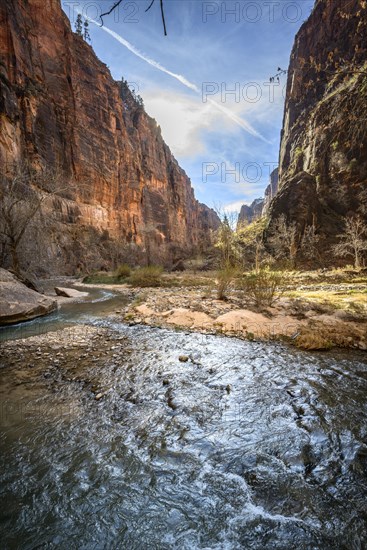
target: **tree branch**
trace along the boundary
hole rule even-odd
[[[112,13],[122,2],[124,0],[117,0],[113,5],[110,9],[110,10],[106,12],[101,14],[100,17],[102,23],[101,27],[104,24],[103,17],[108,15]],[[167,36],[167,31],[165,18],[164,9],[164,0],[160,0],[161,15],[163,26],[164,31],[164,35]],[[149,11],[152,7],[155,1],[156,0],[151,0],[151,1],[148,7],[145,11],[145,12]]]
[[[163,26],[164,31],[164,35],[167,36],[167,32],[165,18],[164,9],[163,0],[160,0],[161,15]],[[151,0],[151,1],[145,12],[149,11],[152,7],[155,1],[156,0]]]
[[[100,17],[100,18],[102,22],[102,27],[104,23],[103,21],[103,17],[108,15],[112,13],[112,11],[116,8],[121,4],[123,0],[118,0],[111,8],[110,10],[106,12],[101,14]]]
[[[167,36],[167,32],[165,18],[164,11],[163,0],[160,0],[161,14],[162,20],[164,31],[164,35]]]
[[[146,12],[150,10],[153,5],[155,1],[156,0],[151,0],[151,2],[148,7],[145,11]]]

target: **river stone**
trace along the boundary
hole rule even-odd
[[[13,275],[0,267],[0,325],[6,325],[30,320],[40,316],[46,315],[57,308],[57,302],[50,298],[43,296],[37,292],[30,289],[22,283]]]
[[[79,298],[88,296],[88,292],[82,292],[75,289],[66,288],[60,287],[55,287],[55,291],[58,296],[70,298]]]

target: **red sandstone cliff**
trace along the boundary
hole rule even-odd
[[[121,257],[134,253],[138,261],[148,260],[169,263],[205,244],[218,221],[214,212],[196,200],[188,177],[180,167],[163,140],[158,125],[129,97],[121,97],[121,86],[113,80],[107,67],[96,56],[91,47],[71,30],[69,21],[61,9],[59,0],[0,0],[0,163],[2,172],[10,172],[14,162],[28,161],[34,168],[53,167],[70,186],[70,197],[49,201],[48,207],[58,212],[58,228],[45,238],[43,255],[52,260],[58,257],[57,268],[71,272],[78,266],[94,267],[110,264],[113,253]]]
[[[279,190],[272,202],[269,213],[270,219],[268,234],[272,232],[274,221],[280,214],[285,214],[288,220],[297,222],[300,238],[306,225],[314,224],[320,236],[320,247],[327,250],[343,227],[343,216],[358,213],[367,216],[367,12],[367,2],[363,0],[338,1],[334,0],[317,0],[313,11],[296,36],[290,60],[281,144],[279,170]]]

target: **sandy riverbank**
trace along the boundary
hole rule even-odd
[[[250,339],[271,340],[286,340],[304,349],[328,349],[334,346],[367,350],[367,322],[363,316],[346,312],[339,309],[333,311],[319,305],[284,297],[279,299],[274,306],[258,310],[245,302],[242,296],[234,294],[228,301],[217,300],[215,291],[184,288],[155,288],[141,290],[124,313],[124,319],[129,322],[144,323],[151,326],[176,327],[198,331],[212,332]]]
[[[273,341],[277,340],[286,341],[302,349],[319,350],[337,347],[367,350],[367,318],[365,310],[356,308],[353,299],[349,294],[351,288],[344,288],[345,284],[335,285],[331,288],[313,283],[311,287],[297,286],[297,292],[293,289],[275,302],[273,306],[260,309],[255,307],[243,292],[231,289],[226,300],[218,300],[213,278],[206,276],[194,286],[189,286],[187,274],[182,277],[182,285],[168,286],[169,274],[165,286],[154,288],[132,288],[126,284],[84,284],[76,278],[62,284],[72,289],[76,287],[87,292],[97,288],[117,292],[126,298],[125,305],[111,310],[110,315],[117,320],[131,324],[144,324],[154,327],[163,327],[221,334],[253,340]],[[80,297],[67,298],[55,295],[50,288],[50,295],[61,305],[78,301]],[[321,301],[315,298],[318,292],[328,299]],[[362,291],[359,283],[358,292]]]

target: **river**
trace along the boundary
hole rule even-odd
[[[1,549],[122,549],[135,550],[191,549],[212,550],[367,549],[367,371],[366,354],[355,352],[304,353],[282,345],[244,341],[233,338],[122,324],[105,316],[121,304],[121,298],[112,292],[93,291],[91,297],[82,303],[65,306],[57,313],[27,326],[29,333],[55,330],[80,322],[108,328],[112,345],[122,353],[88,369],[98,371],[109,390],[100,401],[82,385],[64,378],[51,380],[41,369],[0,361],[1,403]],[[1,331],[3,339],[25,336],[25,325]],[[50,376],[57,376],[58,368],[54,365]]]

